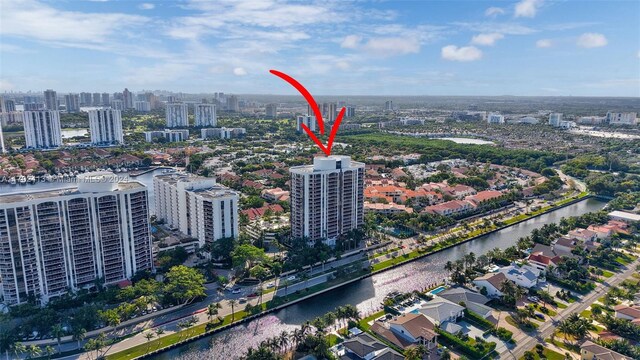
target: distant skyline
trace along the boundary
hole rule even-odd
[[[60,94],[69,92],[156,89],[189,93],[228,93],[296,95],[294,90],[267,71],[275,68],[296,77],[315,95],[435,95],[486,96],[505,95],[528,96],[615,96],[640,97],[640,1],[569,1],[532,0],[510,1],[403,1],[372,2],[198,1],[64,1],[0,0],[0,92],[54,89]]]

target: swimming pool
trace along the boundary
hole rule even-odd
[[[443,286],[441,286],[429,292],[432,294],[435,295],[445,290],[446,288]]]

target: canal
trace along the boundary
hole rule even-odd
[[[591,198],[552,212],[446,250],[420,259],[400,267],[373,276],[294,305],[247,323],[202,339],[153,357],[157,360],[235,359],[243,355],[250,346],[257,347],[261,341],[277,335],[284,330],[291,331],[301,324],[345,304],[354,304],[362,314],[369,314],[379,307],[386,294],[393,291],[406,292],[424,288],[436,282],[441,282],[445,277],[444,264],[448,261],[454,261],[471,252],[479,256],[495,248],[503,249],[515,244],[519,238],[527,235],[534,229],[549,223],[559,222],[561,218],[580,215],[589,212],[600,210],[607,203]]]

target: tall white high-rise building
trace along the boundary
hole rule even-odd
[[[505,122],[504,116],[499,114],[494,113],[490,113],[487,118],[487,122],[490,124],[504,124]]]
[[[198,104],[195,104],[195,127],[214,127],[217,125],[216,108],[215,104],[202,103]]]
[[[312,165],[290,167],[291,181],[291,234],[293,238],[306,239],[310,242],[321,240],[330,245],[335,245],[335,240],[342,234],[358,228],[363,224],[364,208],[364,179],[365,163],[352,161],[349,156],[332,155],[327,157],[315,157]]]
[[[239,103],[238,99],[236,95],[231,95],[231,96],[227,98],[227,107],[228,111],[235,112],[239,112]]]
[[[49,89],[44,92],[45,109],[50,110],[58,110],[58,102],[57,95],[56,91],[52,90],[53,89]]]
[[[148,194],[146,187],[138,182],[119,182],[116,176],[109,172],[96,172],[78,175],[78,187],[23,194],[12,194],[0,195],[0,296],[2,302],[8,305],[24,303],[31,297],[38,299],[43,304],[70,291],[94,287],[98,280],[108,286],[130,278],[138,271],[151,270],[153,266],[152,246],[149,223]]]
[[[151,106],[150,102],[146,101],[135,101],[134,104],[135,110],[139,112],[147,112],[151,111]]]
[[[89,115],[91,142],[94,145],[119,145],[123,144],[123,133],[122,126],[121,111],[107,108],[105,109],[97,109],[89,111]]]
[[[93,93],[92,97],[93,101],[93,103],[92,101],[93,106],[99,106],[102,104],[101,93]]]
[[[83,106],[91,106],[92,104],[92,94],[87,92],[81,92],[80,95],[80,105]]]
[[[65,102],[66,112],[69,113],[74,113],[79,111],[80,109],[79,95],[77,94],[69,94],[65,95]]]
[[[24,111],[23,116],[25,139],[27,148],[45,149],[58,147],[62,145],[61,128],[59,115],[59,111],[45,110],[38,111]]]
[[[111,101],[111,108],[115,110],[124,110],[124,104],[123,100],[117,99],[115,99]]]
[[[326,119],[330,122],[334,122],[337,116],[338,112],[336,103],[332,102],[333,103],[329,103],[328,108],[328,114],[325,115]]]
[[[216,183],[215,179],[183,174],[167,174],[154,177],[154,189],[156,216],[159,220],[163,220],[168,227],[178,229],[183,234],[198,239],[201,246],[222,238],[238,237],[238,207],[239,197],[238,193]]]
[[[110,94],[108,93],[102,93],[101,98],[102,96],[102,105],[105,106],[109,106],[110,104]]]
[[[563,114],[561,113],[551,113],[549,116],[549,124],[554,127],[558,127],[561,125]]]
[[[187,104],[183,103],[167,103],[166,108],[166,121],[167,127],[171,128],[176,127],[189,127],[188,116],[188,108]]]
[[[304,132],[304,129],[302,128],[302,124],[306,125],[313,133],[317,130],[317,124],[316,117],[314,116],[307,115],[297,116],[296,129],[299,132]]]
[[[0,124],[0,153],[4,153],[3,154],[7,151],[6,150],[4,143],[3,133],[2,128],[2,124]]]

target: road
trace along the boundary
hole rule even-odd
[[[599,285],[594,290],[577,301],[568,305],[567,309],[563,309],[551,321],[543,323],[532,336],[522,331],[513,337],[517,344],[516,347],[511,350],[504,348],[500,354],[500,359],[520,359],[526,351],[531,350],[536,344],[541,343],[553,333],[559,323],[573,313],[580,313],[596,302],[598,298],[604,295],[611,287],[616,286],[627,278],[631,277],[636,270],[636,266],[640,264],[640,259],[628,265],[626,270],[622,273],[617,273]]]

